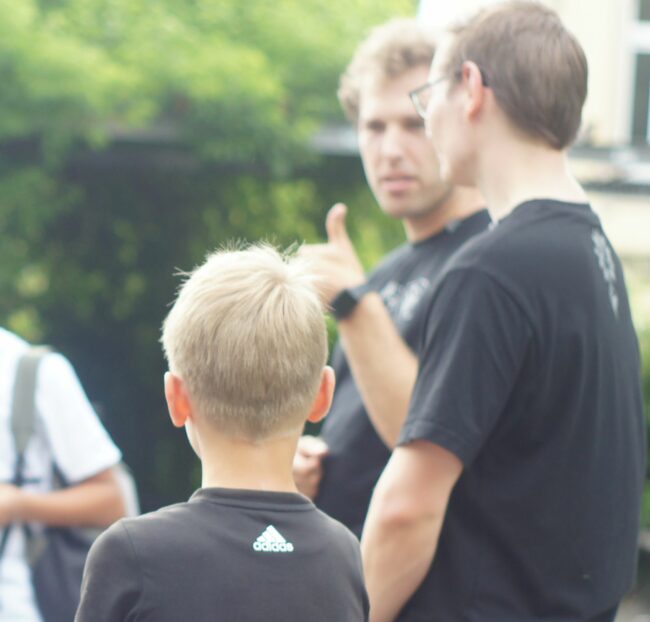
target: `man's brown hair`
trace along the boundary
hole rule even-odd
[[[542,139],[555,149],[562,150],[574,141],[580,126],[582,109],[587,93],[588,66],[584,51],[574,35],[567,30],[555,12],[539,3],[531,0],[516,0],[482,10],[467,22],[452,29],[453,39],[445,67],[446,75],[457,82],[462,62],[472,61],[479,66],[485,84],[492,89],[498,103],[512,123],[527,134]]]
[[[370,34],[358,47],[349,65],[341,76],[338,92],[339,101],[348,119],[356,125],[358,119],[360,104],[360,95],[363,83],[368,77],[393,78],[400,76],[412,68],[420,66],[428,67],[431,63],[435,50],[434,39],[420,28],[415,19],[394,19],[373,29]]]

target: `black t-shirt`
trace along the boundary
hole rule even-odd
[[[640,358],[620,263],[589,205],[536,199],[522,204],[492,230],[472,240],[449,262],[434,289],[427,318],[418,379],[400,444],[423,438],[444,447],[462,459],[465,468],[452,493],[434,562],[424,582],[398,618],[402,621],[507,622],[612,620],[617,603],[635,578],[640,506],[645,470],[645,431],[640,384]]]
[[[253,622],[322,621],[362,621],[367,619],[368,604],[364,586],[358,542],[346,528],[321,512],[305,497],[290,493],[205,488],[196,492],[189,502],[172,506],[138,518],[121,520],[103,533],[91,549],[84,573],[81,604],[76,616],[76,622],[180,622]]]
[[[369,418],[340,344],[333,350],[332,363],[336,373],[337,385],[332,406],[321,433],[331,451],[324,462],[324,475],[316,501],[318,507],[347,526],[359,536],[363,526],[373,488],[390,456],[390,452],[376,432]],[[472,236],[485,230],[491,222],[487,210],[482,210],[462,220],[452,222],[441,232],[419,243],[403,245],[391,253],[369,276],[368,280],[373,289],[379,292],[401,336],[411,349],[416,350],[424,321],[422,314],[430,287],[444,264],[455,251]]]

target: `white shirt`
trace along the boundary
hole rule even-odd
[[[42,359],[37,373],[35,402],[37,413],[35,432],[26,450],[24,473],[25,477],[36,482],[24,485],[25,490],[44,493],[51,490],[53,460],[69,484],[78,483],[116,464],[122,456],[103,427],[88,400],[70,363],[61,354],[51,353]],[[36,608],[29,570],[24,553],[24,538],[22,529],[12,528],[0,565],[0,622],[40,622],[41,618]],[[14,441],[10,426],[11,405],[16,366],[19,357],[28,347],[28,343],[0,327],[0,482],[8,482],[13,478],[16,459]]]

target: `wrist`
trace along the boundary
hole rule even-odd
[[[30,494],[20,488],[16,487],[12,496],[9,506],[9,514],[12,522],[24,522],[28,520],[28,501]]]
[[[329,303],[330,309],[337,321],[343,320],[351,315],[363,297],[374,290],[367,281],[353,287],[347,287],[340,291]]]

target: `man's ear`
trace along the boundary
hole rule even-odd
[[[465,112],[468,118],[472,119],[476,118],[482,109],[484,104],[486,93],[486,88],[481,70],[476,63],[469,61],[465,61],[462,66],[461,70],[462,74],[462,82],[465,89]]]
[[[164,387],[167,404],[170,417],[174,426],[179,427],[184,427],[186,423],[192,416],[192,407],[185,383],[182,378],[171,372],[167,372],[164,376]]]
[[[321,383],[307,419],[310,423],[316,423],[322,420],[327,414],[330,408],[333,396],[335,385],[335,376],[334,371],[331,367],[327,366],[322,370]]]

